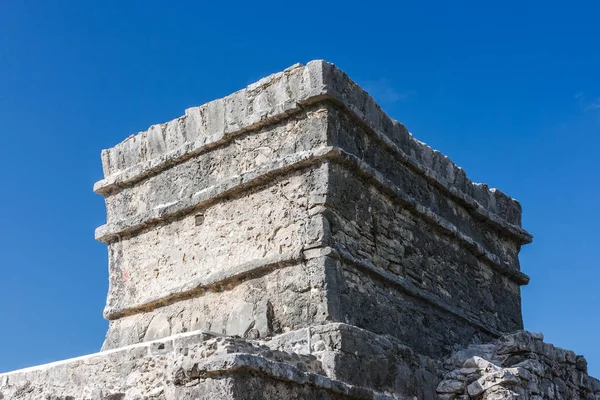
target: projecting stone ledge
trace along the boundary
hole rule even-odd
[[[130,186],[143,179],[190,158],[231,141],[237,136],[275,124],[316,104],[331,102],[343,108],[356,122],[364,125],[386,150],[458,199],[482,218],[516,236],[524,243],[531,242],[531,236],[521,228],[521,208],[519,203],[496,189],[488,189],[487,185],[472,183],[463,170],[457,166],[447,157],[414,138],[402,124],[385,114],[371,96],[350,79],[345,73],[330,63],[319,60],[310,62],[305,66],[297,64],[280,73],[273,74],[229,96],[187,110],[184,116],[169,122],[153,126],[148,130],[132,136],[114,147],[101,153],[105,178],[94,186],[96,192],[105,195],[121,188]],[[100,229],[99,238],[104,238],[105,232]]]

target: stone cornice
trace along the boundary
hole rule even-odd
[[[322,61],[312,61],[305,66],[295,65],[280,73],[269,76],[229,96],[186,111],[185,116],[161,125],[154,125],[148,130],[130,138],[111,149],[103,151],[103,166],[106,177],[93,187],[96,192],[106,196],[197,155],[229,141],[236,136],[282,120],[308,106],[325,101],[331,101],[339,105],[355,119],[359,121],[385,146],[400,160],[435,184],[465,207],[469,212],[524,244],[531,242],[532,236],[520,227],[520,204],[496,189],[488,189],[486,185],[474,184],[466,176],[463,170],[455,165],[450,159],[413,138],[403,125],[387,116],[369,95],[332,64]],[[103,237],[101,226],[99,238]]]

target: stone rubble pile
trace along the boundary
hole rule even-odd
[[[461,399],[499,400],[522,399],[540,400],[545,399],[580,399],[593,400],[600,399],[600,381],[587,375],[587,363],[584,357],[544,342],[542,334],[521,331],[507,335],[490,344],[472,345],[453,354],[446,362],[446,372],[442,374],[442,379],[437,388],[438,398],[442,400]]]

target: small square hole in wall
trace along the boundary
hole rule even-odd
[[[195,225],[198,226],[202,225],[204,221],[204,214],[197,214],[195,217]]]

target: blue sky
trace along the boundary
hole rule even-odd
[[[264,76],[296,63],[322,58],[335,63],[372,94],[392,117],[400,121],[419,139],[450,156],[475,181],[487,183],[522,201],[525,227],[534,235],[534,242],[521,250],[521,265],[532,281],[522,290],[525,328],[545,333],[547,341],[586,355],[592,375],[600,376],[599,260],[599,194],[600,100],[599,3],[497,2],[350,2],[178,2],[176,6],[157,1],[8,1],[0,3],[0,222],[0,302],[2,306],[0,336],[0,372],[98,351],[108,324],[101,317],[107,290],[107,252],[104,244],[94,242],[94,229],[105,222],[103,199],[92,192],[92,184],[101,178],[100,151],[147,127],[182,115],[185,109],[231,93]]]

